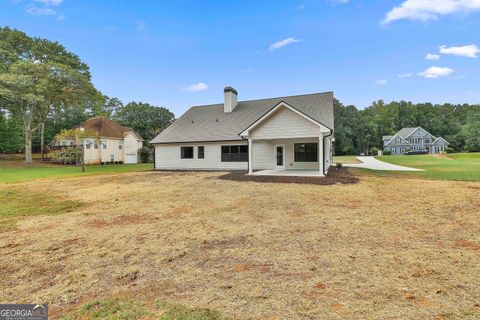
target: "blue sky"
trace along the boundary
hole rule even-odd
[[[120,98],[123,102],[142,101],[169,108],[178,116],[190,106],[223,102],[223,86],[233,86],[238,90],[240,100],[330,91],[342,102],[364,108],[376,99],[462,103],[480,103],[480,0],[400,0],[396,1],[362,0],[209,1],[83,0],[0,0],[0,25],[18,28],[30,35],[58,41],[90,65],[94,85],[106,95]]]

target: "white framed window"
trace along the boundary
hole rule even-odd
[[[205,151],[204,146],[198,146],[198,150],[197,151],[198,155],[197,158],[200,159],[204,159],[205,155]]]
[[[180,158],[183,159],[193,159],[194,157],[194,147],[192,146],[184,146],[180,147]]]

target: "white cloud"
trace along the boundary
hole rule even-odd
[[[295,38],[291,37],[290,37],[274,43],[271,46],[270,44],[269,50],[272,51],[283,47],[290,44],[295,43],[301,41]]]
[[[27,12],[32,15],[36,16],[40,16],[55,15],[56,13],[56,11],[50,8],[42,8],[36,7],[32,5],[28,5],[30,6],[27,6]]]
[[[406,19],[427,21],[428,20],[436,20],[440,16],[461,12],[466,13],[477,11],[480,11],[480,0],[407,0],[398,6],[396,6],[388,12],[382,22],[386,24],[396,20]]]
[[[441,56],[436,54],[428,53],[425,57],[425,59],[430,60],[438,60],[442,57]]]
[[[446,67],[439,67],[433,66],[418,74],[421,76],[425,78],[436,78],[449,75],[454,72],[454,70],[450,68]]]
[[[31,0],[34,1],[30,3],[26,6],[26,10],[30,15],[39,16],[54,16],[56,15],[59,20],[63,20],[65,18],[64,17],[63,13],[59,13],[51,7],[62,5],[63,0]],[[36,4],[37,2],[39,5],[38,7]]]
[[[55,6],[59,5],[64,1],[62,0],[32,0],[35,2],[41,3],[47,6],[51,5]]]
[[[200,83],[193,84],[186,88],[187,91],[192,92],[198,92],[203,91],[208,89],[208,85],[207,84],[203,82],[198,82]]]
[[[376,80],[375,83],[376,84],[380,86],[386,85],[388,81],[384,79],[380,80]]]
[[[480,52],[480,48],[473,44],[470,45],[469,45],[458,47],[451,47],[441,46],[440,49],[440,53],[447,55],[464,56],[462,57],[476,58]]]
[[[409,78],[413,76],[413,73],[411,72],[409,73],[405,73],[396,75],[400,78]]]
[[[348,0],[330,0],[328,1],[332,4],[346,4],[350,1]]]

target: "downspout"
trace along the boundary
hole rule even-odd
[[[248,141],[247,139],[248,151],[248,158],[247,175],[250,171],[250,165],[251,167],[250,160],[250,152],[252,152],[252,151],[248,142]]]
[[[250,171],[250,165],[251,167],[250,160],[250,152],[254,151],[253,150],[252,151],[248,142],[248,138],[246,139],[245,137],[241,136],[241,138],[247,141],[248,151],[248,159],[247,164],[248,162],[247,171],[247,175]]]
[[[156,158],[155,160],[156,154],[156,147],[157,146],[153,145],[153,168],[155,171],[156,167]]]
[[[325,138],[331,137],[333,135],[334,131],[335,130],[330,129],[330,134],[326,136],[324,136],[322,141],[323,145],[323,149],[322,147],[323,153],[325,150]],[[327,173],[325,169],[325,153],[323,156],[323,172],[325,176]]]

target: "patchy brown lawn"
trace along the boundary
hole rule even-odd
[[[227,317],[263,319],[407,318],[418,319],[480,318],[480,183],[362,177],[357,184],[316,185],[219,180],[224,173],[165,173],[147,172],[15,184],[15,191],[24,194],[37,190],[80,204],[64,214],[25,216],[17,222],[16,229],[0,233],[0,302],[49,302],[53,318],[75,309],[81,304],[94,300],[121,297],[153,305],[157,299],[184,304],[190,307],[217,310]],[[9,192],[9,185],[1,185],[0,192]]]

